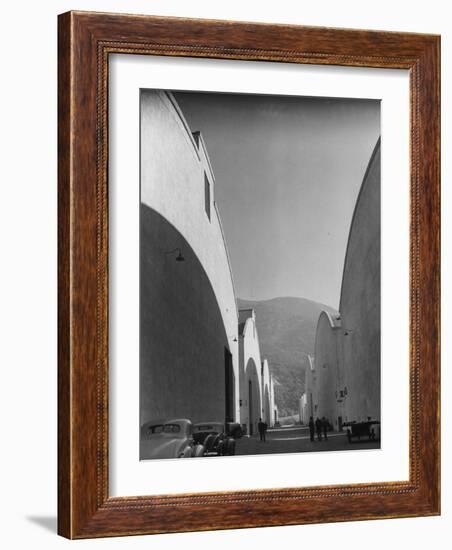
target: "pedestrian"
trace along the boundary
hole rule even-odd
[[[322,424],[321,420],[317,417],[315,422],[315,426],[317,434],[318,441],[321,441],[322,439]]]
[[[314,421],[312,415],[309,420],[309,426],[310,436],[310,440],[313,442],[315,438],[315,426]]]
[[[260,441],[266,442],[265,441],[265,424],[262,420],[262,418],[259,418],[258,427],[258,429],[260,437]]]
[[[322,418],[322,425],[323,435],[326,441],[328,439],[327,435],[328,427],[328,420],[327,420],[324,415]]]

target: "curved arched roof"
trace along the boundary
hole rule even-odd
[[[215,185],[215,177],[207,148],[202,135],[200,131],[192,131],[174,95],[169,91],[161,91],[173,108],[175,113],[179,119],[188,139],[200,163],[202,161],[200,149],[201,150],[205,159],[205,163],[203,163],[208,172],[213,185]],[[212,194],[213,209],[220,231],[222,238],[232,286],[234,295],[236,296],[234,279],[233,275],[231,262],[220,214],[215,198],[214,190]],[[236,310],[238,309],[236,304]]]
[[[363,195],[364,195],[364,190],[369,182],[372,180],[368,177],[373,166],[374,161],[376,157],[380,152],[381,146],[381,137],[379,137],[374,148],[364,175],[362,183],[359,191],[351,221],[347,244],[346,252],[344,261],[342,279],[340,296],[339,309],[341,312],[344,286],[344,278],[346,271],[347,264],[349,255],[349,249],[355,221]]]
[[[245,331],[246,323],[251,319],[254,323],[255,319],[255,313],[253,308],[246,308],[242,309],[239,309],[238,312],[239,325],[238,329],[239,335],[244,335]]]
[[[334,312],[334,313],[326,310],[322,310],[319,316],[319,317],[317,325],[318,325],[322,316],[326,317],[332,329],[333,328],[337,328],[341,327],[341,317],[339,312]]]

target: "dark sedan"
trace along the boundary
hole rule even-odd
[[[228,434],[224,424],[220,422],[205,422],[201,423],[193,424],[193,440],[199,445],[203,445],[205,449],[204,456],[231,456],[235,454],[235,439]]]

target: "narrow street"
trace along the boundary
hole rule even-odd
[[[356,449],[376,449],[380,447],[380,441],[368,441],[366,437],[359,441],[355,439],[349,444],[347,437],[346,432],[329,432],[327,440],[323,439],[319,441],[310,442],[309,428],[306,426],[294,425],[292,426],[269,429],[266,435],[266,442],[259,441],[259,434],[249,437],[245,437],[236,440],[236,455],[247,455],[321,451],[349,450]]]

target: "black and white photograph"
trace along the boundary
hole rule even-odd
[[[452,174],[452,111],[448,94],[452,80],[452,20],[449,2],[378,2],[264,2],[185,0],[50,0],[44,3],[19,1],[3,3],[1,115],[1,274],[2,456],[2,547],[6,549],[85,550],[166,550],[333,549],[359,550],[451,548],[452,528],[452,422],[452,287],[452,185],[446,185]]]
[[[381,440],[380,407],[381,312],[380,101],[375,99],[287,96],[140,89],[140,377],[139,430],[140,460],[379,449]]]

